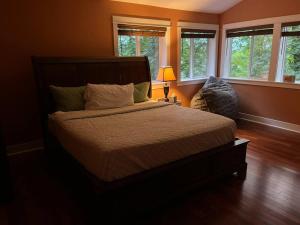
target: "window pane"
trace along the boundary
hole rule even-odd
[[[193,78],[207,77],[207,73],[208,53],[208,39],[206,38],[195,38],[192,43],[194,43],[194,53],[192,57],[193,61]]]
[[[150,67],[151,74],[152,80],[156,80],[159,68],[159,37],[151,37],[141,36],[140,39],[140,54],[146,56],[148,56]]]
[[[181,41],[181,80],[186,80],[195,79],[208,76],[207,75],[208,55],[208,38],[182,38]]]
[[[190,67],[190,39],[188,38],[182,38],[181,41],[181,80],[184,80],[189,79]]]
[[[135,36],[131,36],[119,35],[118,38],[118,47],[119,55],[122,56],[135,56],[136,54],[136,40]]]
[[[253,54],[251,72],[250,77],[257,79],[267,80],[268,78],[270,62],[272,46],[272,35],[257,35],[259,36],[254,36],[253,41]]]
[[[231,38],[231,58],[230,73],[230,77],[248,78],[249,71],[250,57],[250,37],[233,37],[235,38]]]
[[[286,51],[284,69],[284,74],[289,75],[295,75],[296,77],[296,81],[300,82],[300,37],[294,36],[296,37],[286,37]]]
[[[272,35],[258,35],[254,36],[237,37],[231,38],[231,58],[230,73],[230,77],[256,79],[267,80],[268,78],[270,62],[272,47]]]
[[[281,30],[289,32],[300,31],[300,25],[297,25],[293,26],[283,27],[283,29]]]

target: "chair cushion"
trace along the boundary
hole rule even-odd
[[[238,119],[239,106],[239,102],[238,97],[235,91],[229,83],[222,79],[218,79],[214,77],[209,77],[209,78],[204,85],[200,91],[196,94],[192,100],[191,105],[192,108],[196,108],[225,116],[234,119]]]

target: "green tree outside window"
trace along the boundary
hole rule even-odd
[[[293,75],[297,76],[296,77],[296,81],[300,82],[300,37],[298,36],[289,36],[284,38],[286,38],[286,48],[284,66],[284,74]],[[286,28],[287,31],[300,31],[300,26],[291,26]]]
[[[181,41],[181,80],[197,79],[198,78],[205,77],[207,76],[208,54],[208,38],[182,38]]]
[[[231,38],[230,42],[231,46],[230,71],[230,77],[241,78],[249,78],[266,80],[268,77],[272,47],[272,35],[258,35],[254,36],[249,36],[235,37]]]
[[[147,56],[149,61],[152,80],[156,80],[159,68],[159,37],[137,36],[119,35],[118,40],[118,47],[119,55],[122,56]],[[139,52],[137,52],[137,49],[139,49]],[[136,45],[139,43],[139,46]]]

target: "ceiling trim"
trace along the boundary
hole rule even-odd
[[[204,0],[198,1],[200,0],[188,0],[184,1],[180,0],[112,0],[110,1],[129,3],[143,5],[151,6],[170,9],[189,11],[194,12],[198,12],[216,14],[220,14],[226,11],[241,2],[243,0]]]

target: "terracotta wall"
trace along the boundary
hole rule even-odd
[[[1,59],[0,74],[0,99],[1,103],[0,122],[4,128],[7,144],[16,144],[36,139],[41,137],[37,104],[35,84],[33,78],[30,57],[31,55],[48,56],[109,56],[113,54],[112,15],[136,16],[171,20],[172,25],[171,34],[171,64],[176,71],[177,65],[176,22],[179,20],[195,22],[212,23],[219,24],[219,15],[196,13],[123,3],[111,2],[106,0],[10,0],[2,2],[0,17],[0,50]],[[199,88],[199,84],[172,88],[186,106],[191,97]],[[162,90],[154,90],[154,97],[162,96]]]
[[[283,121],[298,124],[300,124],[300,106],[299,102],[300,96],[300,90],[280,88],[245,85],[233,85],[238,92],[241,100],[241,110],[242,112]],[[244,0],[243,1],[221,15],[220,20],[221,26],[224,24],[229,23],[273,17],[300,14],[300,0]]]
[[[109,56],[113,54],[112,15],[133,16],[171,20],[172,25],[171,34],[171,63],[176,73],[177,63],[177,45],[176,22],[180,20],[185,21],[221,24],[278,16],[300,14],[300,0],[245,0],[220,16],[216,15],[181,11],[138,5],[99,0],[11,0],[2,2],[0,10],[0,50],[1,61],[0,68],[0,99],[1,103],[0,122],[4,128],[7,144],[16,144],[36,139],[41,137],[37,104],[35,84],[33,79],[30,59],[30,55],[49,56]],[[293,123],[300,124],[300,105],[296,103],[300,96],[300,90],[242,85],[234,85],[240,95],[242,104],[242,112],[263,116]],[[191,97],[199,88],[199,84],[179,87],[173,87],[172,91],[176,93],[186,106]],[[154,90],[154,98],[162,96],[162,90]]]

